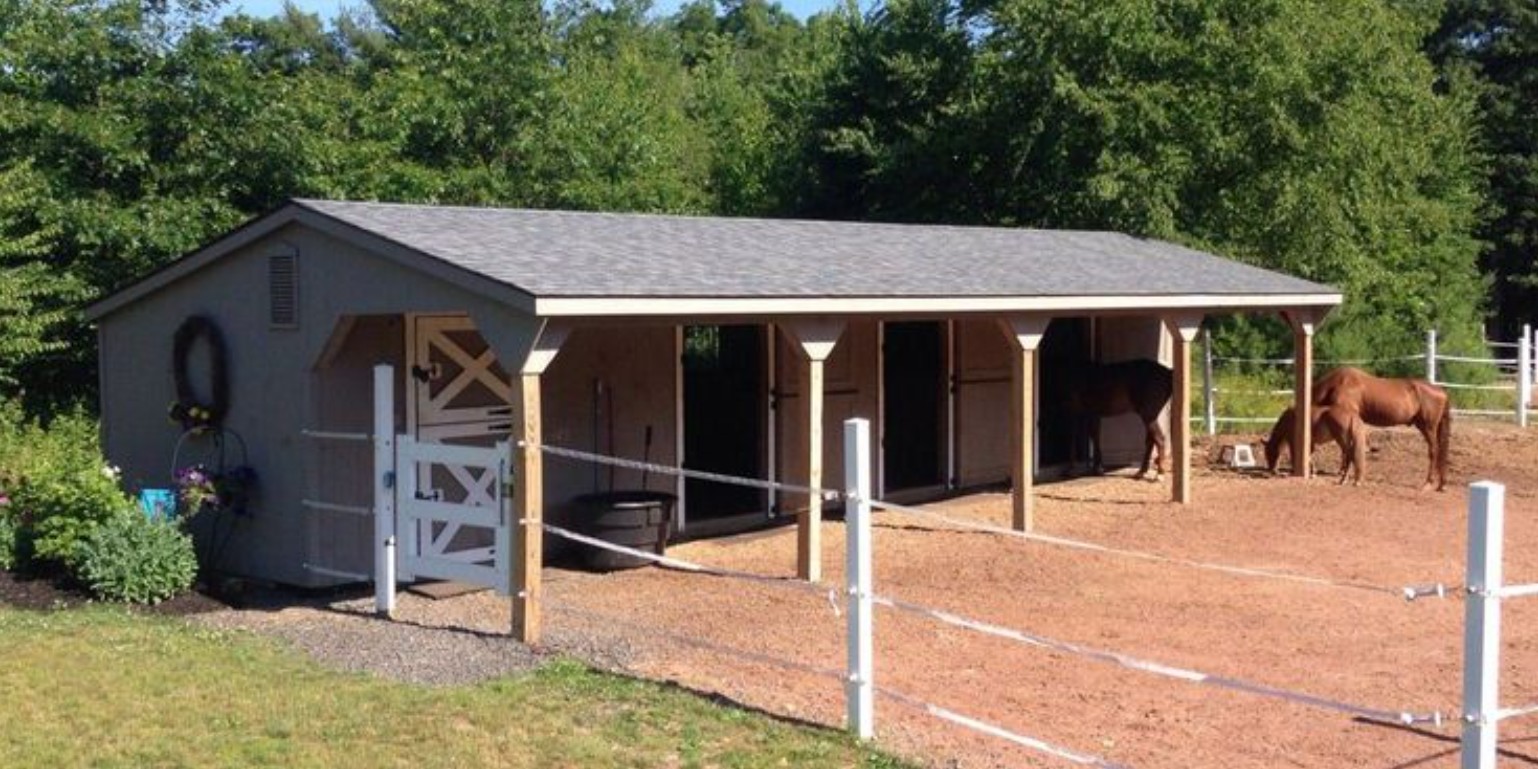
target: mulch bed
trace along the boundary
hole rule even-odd
[[[82,606],[96,601],[84,587],[64,574],[56,572],[20,573],[0,570],[0,605],[29,610],[54,610]],[[201,589],[192,591],[154,606],[140,607],[144,612],[169,616],[180,616],[200,614],[229,608],[230,602],[214,595],[211,591]]]

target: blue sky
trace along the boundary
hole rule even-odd
[[[254,16],[270,16],[278,14],[284,5],[283,0],[230,0],[222,11],[232,13],[239,10]],[[356,0],[295,0],[295,5],[308,12],[317,13],[325,20],[333,19],[340,7],[365,4]],[[837,0],[779,0],[782,6],[797,16],[804,19],[809,15],[832,7],[837,4]],[[680,4],[680,0],[654,0],[656,12],[660,14],[672,13]]]

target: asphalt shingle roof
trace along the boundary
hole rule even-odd
[[[1106,232],[592,213],[301,200],[296,204],[540,297],[964,297],[1035,296],[1279,295],[1335,293],[1331,288],[1162,241]]]

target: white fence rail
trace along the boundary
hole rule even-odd
[[[1511,357],[1480,357],[1449,355],[1439,352],[1439,339],[1435,329],[1427,331],[1425,353],[1373,360],[1315,360],[1318,366],[1366,366],[1424,361],[1426,380],[1448,390],[1511,393],[1513,405],[1510,409],[1470,408],[1453,408],[1457,415],[1512,418],[1522,427],[1528,426],[1534,405],[1535,386],[1538,382],[1538,335],[1529,323],[1524,325],[1519,339],[1511,342],[1486,342],[1491,349],[1513,349]],[[1292,397],[1294,390],[1286,388],[1234,391],[1218,386],[1216,364],[1225,363],[1289,367],[1295,364],[1292,359],[1214,357],[1210,332],[1204,331],[1202,349],[1203,414],[1192,417],[1192,421],[1201,421],[1208,435],[1216,434],[1221,424],[1271,424],[1276,417],[1236,417],[1219,415],[1223,394],[1275,397]],[[1492,366],[1511,380],[1492,383],[1450,382],[1439,363],[1452,363]]]

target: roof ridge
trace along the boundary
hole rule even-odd
[[[903,222],[760,216],[744,216],[636,211],[589,211],[574,209],[533,208],[484,205],[421,203],[397,201],[332,199],[292,197],[288,201],[315,210],[320,210],[326,206],[396,208],[429,211],[466,211],[482,213],[509,213],[580,217],[603,217],[621,219],[662,219],[679,221],[819,225],[899,229],[958,230],[973,232],[1108,235],[1144,241],[1163,243],[1188,248],[1180,243],[1155,237],[1136,235],[1110,230],[1098,230],[1074,228],[1064,229],[993,224],[936,222]]]

